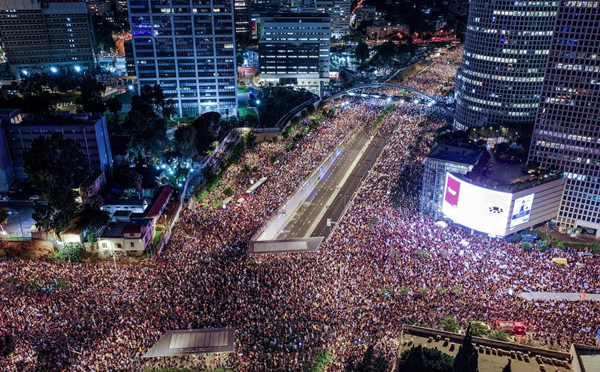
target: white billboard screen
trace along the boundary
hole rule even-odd
[[[473,185],[454,176],[447,172],[442,205],[442,211],[445,216],[457,223],[481,232],[498,236],[504,236],[508,219],[509,211],[512,198],[511,194],[488,189],[478,186]]]
[[[513,211],[511,218],[510,227],[511,229],[516,226],[529,221],[531,213],[531,209],[534,197],[535,194],[530,194],[515,200]]]

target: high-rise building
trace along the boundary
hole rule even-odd
[[[56,72],[61,68],[69,68],[77,72],[94,68],[95,62],[87,3],[83,0],[0,0],[0,34],[11,72],[17,78],[21,78],[37,72]]]
[[[128,40],[124,42],[125,59],[126,75],[129,76],[135,76],[136,74],[135,65],[135,61],[133,47],[133,42],[132,40]]]
[[[600,10],[598,1],[561,1],[554,29],[545,77],[542,85],[541,94],[529,156],[529,163],[537,162],[546,169],[555,168],[565,172],[566,183],[557,219],[561,227],[569,229],[580,227],[595,229],[597,237],[600,230],[600,108],[600,61],[598,53],[598,37],[600,30]]]
[[[470,6],[465,44],[462,64],[457,74],[455,88],[456,106],[454,127],[462,130],[470,127],[500,124],[533,124],[537,107],[555,20],[559,2],[555,1],[471,0]]]
[[[310,13],[314,12],[322,14],[328,14],[331,19],[331,38],[339,39],[348,34],[350,29],[351,0],[298,0],[294,1],[287,0],[285,1],[281,1],[281,10],[291,10],[306,13]]]
[[[249,37],[251,33],[251,4],[250,0],[233,0],[234,4],[234,10],[235,32],[236,35]]]
[[[174,101],[176,105],[177,117],[191,117],[210,111],[237,113],[236,83],[236,57],[232,0],[129,0],[128,4],[132,34],[136,73],[138,80],[138,86],[159,84]]]
[[[328,15],[312,13],[281,13],[265,15],[261,23],[261,34],[259,44],[259,61],[261,77],[266,83],[297,86],[307,89],[319,95],[323,87],[329,84],[330,50],[330,42],[331,36],[330,19]]]

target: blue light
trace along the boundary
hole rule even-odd
[[[165,163],[164,165],[163,163],[161,166],[162,169],[165,169],[166,167]]]
[[[260,105],[260,100],[257,99],[256,102],[257,105]]]
[[[77,66],[74,66],[75,71],[77,72],[81,72],[81,67],[76,65]]]
[[[58,71],[59,70],[55,67],[50,67],[50,71],[53,73],[57,73]]]

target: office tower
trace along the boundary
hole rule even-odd
[[[135,63],[133,48],[133,42],[132,40],[128,40],[124,42],[125,59],[126,75],[129,76],[136,76]]]
[[[250,0],[233,0],[234,4],[234,10],[235,32],[236,35],[249,37],[251,33],[251,4]]]
[[[541,94],[529,156],[529,163],[538,162],[543,168],[556,168],[565,172],[566,182],[563,196],[557,219],[561,227],[571,229],[582,227],[599,230],[600,226],[600,114],[600,66],[598,50],[598,37],[600,29],[600,12],[597,1],[562,1],[558,13],[548,59],[548,63]]]
[[[323,87],[329,84],[330,48],[330,16],[321,14],[287,13],[265,15],[261,24],[261,35],[259,43],[259,62],[262,79],[268,84],[290,85],[305,88],[319,95]]]
[[[279,2],[282,10],[288,10],[306,13],[312,13],[329,14],[331,21],[331,36],[336,39],[339,39],[346,35],[348,35],[350,27],[351,0],[301,0],[291,1],[288,0]]]
[[[84,0],[73,0],[69,1],[59,0],[0,0],[0,34],[11,72],[17,78],[22,78],[38,72],[57,72],[59,68],[69,68],[76,72],[94,69],[95,60],[93,50],[90,25],[87,5]]]
[[[132,34],[136,73],[138,80],[138,86],[159,84],[174,101],[176,105],[177,117],[192,117],[210,111],[233,114],[237,113],[236,86],[236,60],[232,0],[129,0],[128,4]]]
[[[498,0],[491,2],[487,0],[471,0],[462,65],[457,74],[455,88],[456,106],[454,127],[462,130],[470,127],[500,124],[533,124],[539,98],[539,92],[543,78],[558,5],[558,1],[530,1]]]

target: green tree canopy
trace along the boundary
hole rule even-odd
[[[427,348],[420,345],[404,351],[402,352],[397,372],[452,372],[452,366],[454,362],[454,358],[451,356],[444,353],[436,348]]]
[[[32,145],[24,150],[23,154],[24,168],[34,186],[43,194],[44,198],[51,206],[41,207],[44,203],[38,203],[36,207],[40,205],[33,214],[37,223],[39,218],[44,221],[39,224],[48,230],[48,226],[54,229],[59,230],[67,226],[77,211],[76,193],[74,190],[90,171],[87,159],[81,150],[79,145],[74,139],[65,139],[62,134],[54,132],[50,138],[41,136],[33,140]]]
[[[150,105],[142,102],[137,102],[134,108],[128,113],[127,117],[122,126],[124,130],[129,136],[129,146],[136,156],[138,160],[138,166],[148,158],[156,157],[160,158],[167,144],[166,131],[166,121],[155,114]]]
[[[0,225],[4,224],[7,222],[9,215],[8,210],[4,208],[0,208]]]
[[[384,356],[376,355],[372,345],[367,348],[361,360],[356,360],[358,359],[352,357],[347,360],[344,369],[347,372],[387,372],[389,368],[389,362]]]
[[[181,127],[175,131],[174,136],[174,149],[179,152],[180,156],[185,159],[188,159],[192,157],[196,151],[197,135],[196,129],[193,126],[189,125],[187,126]]]
[[[94,77],[88,76],[84,76],[80,87],[81,97],[76,100],[76,103],[81,106],[83,112],[103,114],[106,110],[106,106],[103,101],[102,94],[105,90],[105,85],[100,82]]]
[[[210,144],[213,139],[210,130],[211,125],[215,125],[220,121],[221,115],[217,112],[206,112],[201,115],[192,125],[196,132],[196,136],[197,140],[196,144],[198,153],[202,155],[206,153],[210,148]]]
[[[361,62],[361,63],[365,61],[369,58],[369,48],[367,44],[361,41],[362,42],[359,42],[355,49],[355,58]]]

